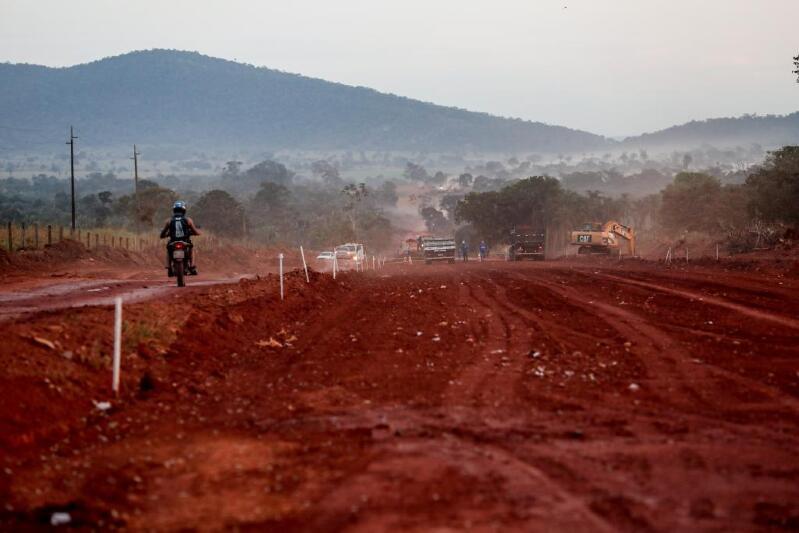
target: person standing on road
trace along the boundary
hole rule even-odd
[[[486,259],[487,255],[488,249],[487,245],[484,240],[482,240],[479,245],[479,250],[480,260],[482,261]]]
[[[464,239],[461,244],[461,251],[462,257],[464,262],[468,261],[468,245]]]

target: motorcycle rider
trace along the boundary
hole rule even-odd
[[[468,260],[468,251],[469,249],[468,245],[465,240],[462,240],[461,247],[462,261],[467,262]]]
[[[176,201],[173,205],[173,216],[166,221],[165,225],[160,234],[160,238],[169,238],[167,249],[166,266],[170,277],[174,275],[171,268],[171,259],[169,251],[169,245],[176,241],[182,241],[188,243],[186,254],[187,271],[192,275],[197,275],[197,271],[196,267],[193,263],[193,246],[191,242],[191,236],[199,236],[201,234],[190,217],[186,216],[186,203],[182,201]]]

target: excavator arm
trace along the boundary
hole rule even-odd
[[[630,253],[632,256],[636,256],[635,247],[636,242],[635,239],[635,233],[633,228],[622,224],[616,221],[610,221],[605,224],[604,231],[608,233],[612,233],[628,241],[629,245]]]

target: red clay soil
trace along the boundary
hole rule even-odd
[[[796,530],[799,526],[799,279],[791,266],[726,269],[718,265],[667,267],[655,263],[571,261],[558,263],[477,263],[449,265],[391,265],[381,271],[330,276],[313,272],[310,285],[298,271],[288,276],[286,301],[280,302],[276,277],[164,293],[159,299],[126,306],[122,396],[109,394],[112,309],[105,307],[37,314],[1,324],[0,419],[0,530],[48,528],[54,512],[69,512],[70,526],[84,529],[209,530],[461,530],[577,531]],[[98,409],[93,402],[111,401],[109,410]]]

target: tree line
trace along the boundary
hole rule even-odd
[[[124,227],[149,232],[156,232],[170,215],[172,203],[179,199],[187,201],[191,215],[201,227],[223,237],[251,239],[266,244],[282,242],[321,247],[348,241],[364,242],[371,246],[379,246],[390,240],[394,229],[382,210],[397,203],[396,185],[391,180],[372,186],[347,182],[340,177],[335,166],[319,162],[314,168],[314,180],[301,179],[280,163],[267,159],[243,171],[239,162],[228,161],[219,179],[208,190],[201,192],[182,187],[173,189],[153,180],[141,179],[138,184],[138,202],[131,180],[120,179],[112,174],[92,173],[77,182],[78,226],[83,228]],[[30,180],[11,178],[0,180],[0,220],[18,223],[39,223],[65,224],[69,222],[70,205],[68,181],[40,174]]]
[[[726,237],[731,248],[744,249],[751,246],[746,236],[753,224],[768,225],[775,235],[780,228],[799,227],[799,146],[786,146],[768,154],[764,162],[748,174],[742,183],[724,183],[716,176],[701,172],[680,172],[659,193],[636,198],[625,195],[613,198],[596,191],[578,192],[565,188],[561,180],[546,176],[535,176],[515,181],[495,191],[471,192],[458,199],[443,197],[440,210],[433,208],[423,213],[430,229],[440,229],[445,222],[455,225],[466,224],[457,230],[464,235],[470,234],[495,244],[504,242],[510,229],[518,225],[530,225],[541,228],[572,228],[583,222],[619,219],[640,228],[649,227],[664,236],[678,238],[688,232],[699,232],[718,237]]]

